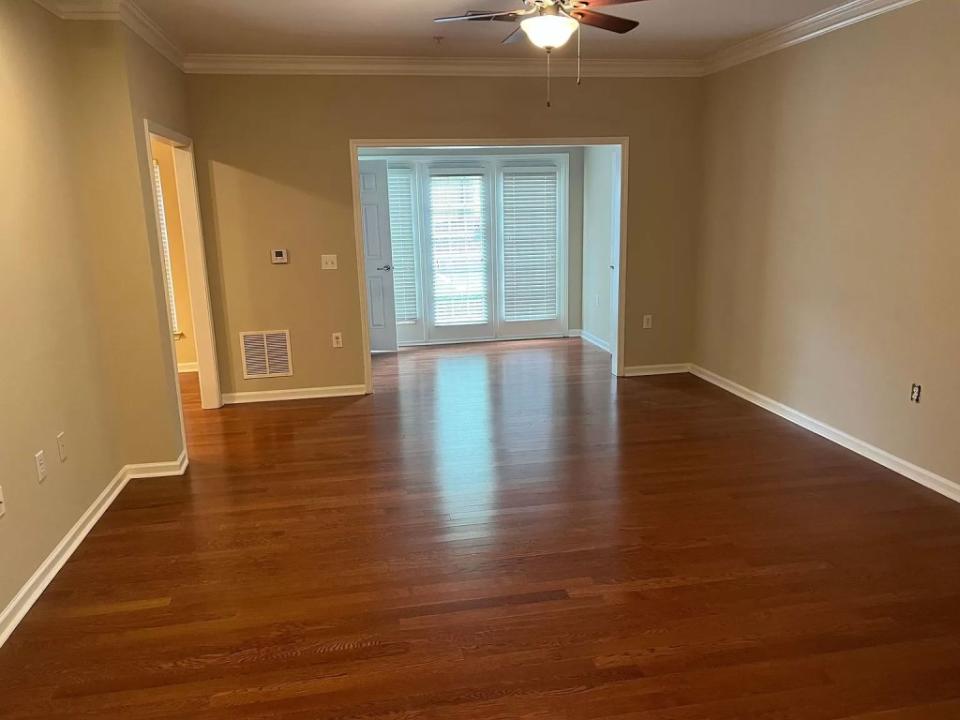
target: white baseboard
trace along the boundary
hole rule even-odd
[[[355,396],[367,394],[366,385],[344,385],[323,387],[305,388],[286,390],[260,391],[229,393],[224,393],[222,399],[225,404],[235,404],[325,398]]]
[[[585,330],[580,330],[580,336],[582,340],[606,352],[610,352],[610,347],[608,343],[590,332]]]
[[[178,373],[194,372],[199,372],[198,362],[194,361],[195,362],[188,362],[178,363]]]
[[[131,479],[140,478],[182,475],[188,464],[186,449],[176,461],[165,463],[152,463],[125,465],[114,477],[8,604],[0,614],[0,648],[4,644],[50,583]]]
[[[184,474],[188,466],[189,462],[186,449],[184,449],[176,461],[171,462],[149,463],[133,464],[125,466],[124,470],[127,474],[128,479],[158,477],[178,476]]]
[[[681,363],[677,364],[668,364],[637,366],[630,366],[625,368],[624,377],[635,377],[674,374],[681,374],[690,372],[690,365],[686,363]]]
[[[690,372],[695,375],[754,404],[881,465],[955,501],[960,502],[960,484],[918,466],[792,408],[719,375],[696,365],[690,365]]]

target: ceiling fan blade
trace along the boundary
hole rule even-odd
[[[638,27],[640,23],[634,20],[617,17],[595,12],[588,10],[575,10],[570,14],[583,24],[622,34],[627,33]]]
[[[606,6],[629,4],[644,1],[642,0],[573,0],[571,11],[574,11],[578,9],[589,9]]]
[[[525,35],[522,30],[519,26],[509,35],[501,43],[505,45],[514,44],[521,41]]]
[[[502,11],[498,12],[488,11],[467,11],[464,15],[447,17],[435,18],[433,22],[440,23],[444,23],[462,21],[493,21],[516,22],[524,13],[516,11]]]

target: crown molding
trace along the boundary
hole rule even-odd
[[[120,3],[120,21],[173,64],[183,71],[184,55],[177,46],[155,21],[151,18],[132,0],[126,0]]]
[[[62,18],[60,13],[58,0],[34,0],[35,3],[55,16]]]
[[[451,58],[226,54],[184,54],[161,28],[132,0],[33,0],[42,7],[65,20],[96,20],[121,22],[181,70],[193,74],[379,76],[492,77],[538,77],[544,74],[544,64],[541,60],[498,58]],[[659,78],[700,77],[713,74],[920,1],[916,0],[853,0],[836,7],[751,38],[721,50],[705,59],[645,60],[584,60],[582,69],[584,77],[627,78]],[[559,77],[576,77],[576,60],[566,59],[554,60],[554,74]]]
[[[705,60],[705,74],[713,74],[749,61],[816,38],[823,35],[913,4],[921,0],[853,0],[846,3],[754,37],[719,51]]]
[[[513,58],[455,58],[252,55],[197,54],[185,56],[183,66],[185,72],[192,74],[296,75],[483,77],[540,77],[546,72],[545,61]],[[583,77],[632,78],[679,77],[698,77],[704,74],[702,62],[689,60],[584,60],[582,67]],[[577,77],[576,60],[562,59],[553,62],[553,75],[560,77]]]
[[[86,21],[113,21],[121,23],[177,67],[183,70],[183,54],[165,32],[132,0],[33,0],[39,5],[63,20]]]

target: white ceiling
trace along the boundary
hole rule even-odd
[[[510,10],[522,6],[520,0],[137,0],[137,4],[159,25],[184,53],[440,57],[521,57],[536,54],[528,42],[503,47],[499,42],[515,27],[508,23],[459,23],[440,25],[432,23],[433,17],[459,14],[468,9]],[[639,20],[642,25],[630,34],[622,36],[588,27],[583,32],[584,54],[589,57],[628,59],[701,59],[748,38],[843,4],[840,0],[648,0],[603,11]]]

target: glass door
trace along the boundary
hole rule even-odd
[[[424,273],[427,341],[462,341],[490,339],[495,335],[492,255],[492,189],[491,174],[486,167],[454,167],[432,166],[429,171],[425,189],[426,233]]]
[[[561,169],[559,165],[525,166],[502,166],[498,175],[499,185],[498,239],[499,251],[498,317],[497,336],[502,338],[533,337],[565,334],[566,328],[563,285],[565,280],[562,237],[565,230]]]

